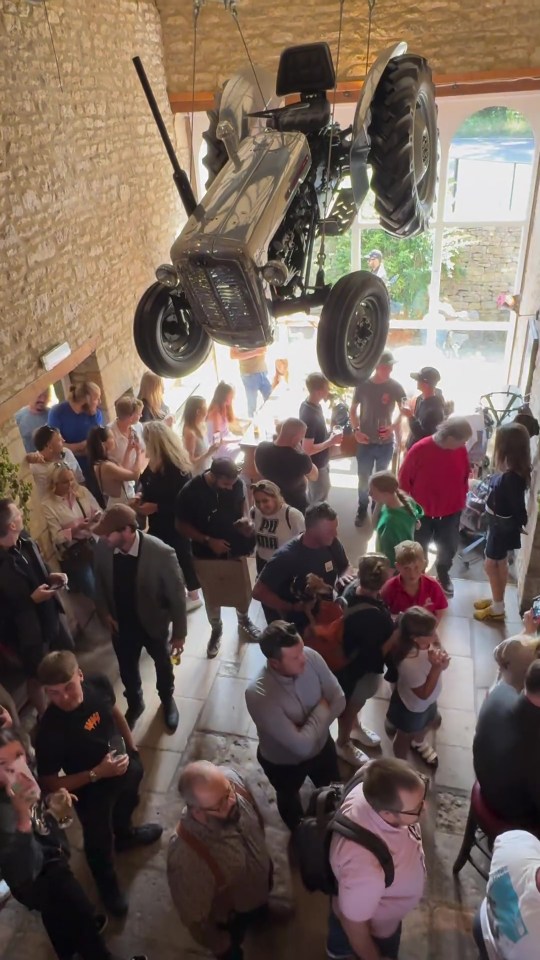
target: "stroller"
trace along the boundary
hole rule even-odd
[[[488,474],[480,479],[470,490],[467,496],[466,503],[460,518],[460,534],[471,541],[458,555],[467,569],[472,561],[467,557],[487,540],[487,524],[486,505],[490,487],[490,481],[492,474]]]

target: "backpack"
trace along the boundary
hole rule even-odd
[[[303,883],[308,891],[333,895],[337,894],[337,883],[330,865],[330,845],[333,834],[337,834],[369,850],[377,860],[383,870],[386,888],[390,887],[394,880],[394,862],[388,846],[378,835],[354,822],[340,812],[341,805],[352,789],[362,781],[364,772],[360,771],[345,785],[337,783],[315,790],[310,799],[306,813],[295,830],[293,839],[298,865]]]
[[[344,628],[345,620],[362,609],[373,609],[373,605],[367,601],[345,608],[337,602],[323,600],[319,603],[314,624],[309,625],[304,632],[303,638],[306,645],[321,655],[329,668],[334,673],[338,672],[349,664],[354,659],[346,656],[343,648]]]

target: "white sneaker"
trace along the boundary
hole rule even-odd
[[[186,612],[188,613],[198,609],[203,606],[203,601],[199,598],[193,599],[186,597]]]
[[[353,733],[354,735],[354,739],[358,741],[363,747],[372,748],[379,746],[381,742],[381,738],[373,731],[358,723],[358,727],[354,729]]]
[[[345,745],[336,744],[336,751],[338,756],[352,766],[360,767],[370,759],[365,753],[348,741]]]

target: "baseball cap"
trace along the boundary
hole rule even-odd
[[[236,479],[240,472],[241,468],[236,465],[233,461],[227,458],[221,457],[213,460],[209,469],[213,476],[231,479]]]
[[[409,377],[418,382],[424,382],[433,386],[434,386],[441,380],[441,376],[438,370],[433,367],[427,366],[420,369],[420,371],[411,373]]]
[[[394,357],[391,351],[386,349],[381,355],[377,363],[377,366],[384,365],[389,366],[393,366],[396,362]]]
[[[112,533],[122,530],[128,526],[137,527],[137,517],[135,511],[126,504],[118,503],[111,506],[104,512],[101,518],[98,522],[92,529],[92,533],[98,536],[106,536]]]
[[[382,260],[383,256],[382,252],[378,249],[373,249],[367,254],[366,259],[377,258]]]

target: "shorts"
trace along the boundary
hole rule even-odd
[[[368,700],[375,696],[379,688],[381,678],[381,674],[377,673],[368,673],[358,679],[350,695],[346,698],[348,703],[358,706],[359,711]]]
[[[407,708],[399,696],[397,690],[393,691],[390,701],[386,719],[400,732],[407,733],[417,733],[423,731],[434,722],[437,716],[437,703],[435,702],[429,705],[427,709],[421,712],[412,711]]]
[[[509,551],[519,549],[521,545],[521,532],[519,528],[507,526],[506,528],[497,524],[496,520],[488,525],[488,530],[485,551],[485,557],[497,561],[506,559],[507,555]]]

